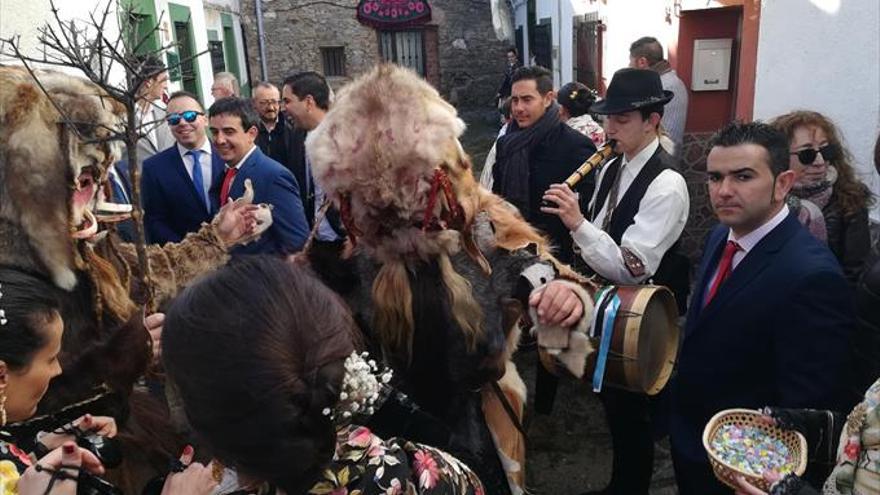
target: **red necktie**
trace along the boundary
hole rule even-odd
[[[220,194],[220,204],[221,206],[225,205],[228,201],[229,197],[229,192],[234,178],[237,173],[238,169],[229,167],[226,171],[222,184]]]
[[[742,248],[735,241],[729,240],[726,245],[719,263],[717,275],[708,293],[705,304],[708,305],[715,295],[720,286],[731,274],[733,266],[733,258],[736,252]]]

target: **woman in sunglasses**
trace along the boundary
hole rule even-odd
[[[871,195],[867,188],[856,179],[851,162],[851,155],[842,145],[839,132],[833,122],[821,114],[813,111],[795,111],[776,118],[770,123],[788,136],[790,148],[790,167],[796,174],[796,182],[792,189],[789,203],[812,232],[820,238],[823,231],[828,245],[839,261],[849,281],[853,284],[857,282],[870,250],[870,238],[868,218],[868,206],[871,200]]]

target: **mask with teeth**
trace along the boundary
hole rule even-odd
[[[76,284],[74,242],[93,236],[97,231],[97,222],[93,213],[99,186],[106,179],[107,167],[120,158],[121,143],[106,140],[114,131],[122,128],[124,108],[90,81],[55,71],[41,70],[35,72],[49,97],[22,67],[0,67],[0,208],[0,263],[47,273],[59,287],[69,290]]]

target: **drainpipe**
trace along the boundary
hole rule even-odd
[[[563,24],[562,9],[562,0],[557,0],[557,13],[558,17],[557,28],[557,58],[556,62],[559,88],[563,85],[563,81],[562,77],[563,73],[562,62],[562,28]]]
[[[256,14],[258,37],[258,43],[261,67],[261,80],[263,81],[267,80],[268,76],[266,53],[265,39],[263,21],[262,4],[261,6],[262,0],[255,0]]]

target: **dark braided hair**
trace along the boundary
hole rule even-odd
[[[335,428],[323,411],[337,404],[344,375],[344,360],[354,349],[354,321],[337,295],[304,270],[275,258],[252,257],[236,260],[188,288],[173,301],[167,314],[163,333],[163,358],[167,371],[180,390],[187,416],[193,428],[218,459],[250,476],[269,482],[291,493],[305,493],[332,457],[335,447]]]
[[[584,84],[577,82],[570,82],[562,87],[557,94],[557,102],[568,111],[571,117],[577,117],[588,113],[590,108],[596,99],[595,94]]]

